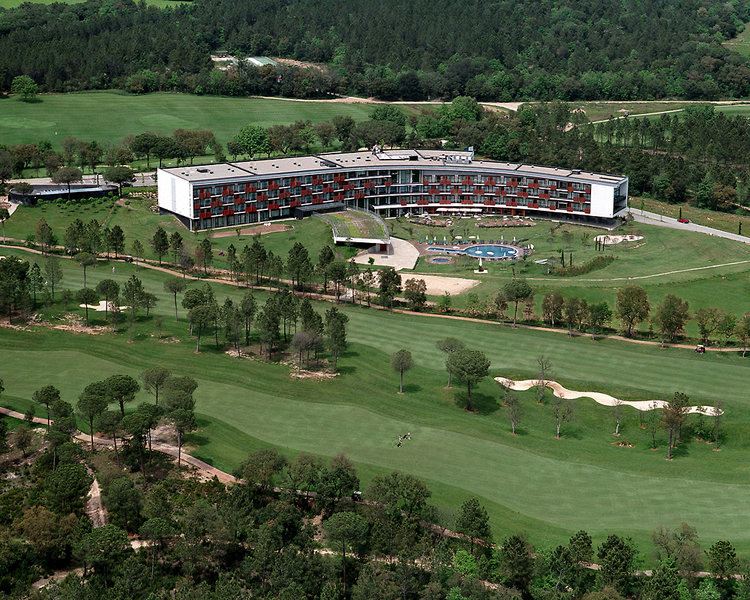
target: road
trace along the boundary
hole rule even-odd
[[[691,222],[687,223],[680,223],[677,219],[631,207],[628,212],[633,216],[635,221],[646,224],[674,229],[701,233],[712,236],[719,237],[747,244],[750,244],[750,237],[744,236],[697,224]]]

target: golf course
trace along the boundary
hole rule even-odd
[[[339,305],[348,318],[348,345],[334,378],[294,378],[291,365],[257,358],[233,358],[207,337],[198,354],[187,328],[187,312],[178,306],[176,321],[172,296],[163,290],[169,274],[131,264],[104,261],[87,271],[89,288],[105,277],[123,284],[134,273],[159,301],[151,313],[111,333],[102,313],[90,312],[96,335],[64,330],[70,314],[84,314],[77,304],[44,306],[38,312],[43,324],[1,328],[3,406],[25,410],[40,381],[59,387],[65,400],[73,401],[92,378],[118,373],[134,375],[155,364],[196,378],[199,429],[188,437],[188,450],[222,470],[233,471],[251,449],[273,446],[288,456],[304,451],[327,457],[345,452],[366,479],[397,468],[428,481],[445,525],[452,525],[451,509],[473,494],[487,507],[497,536],[524,530],[537,547],[559,543],[583,527],[598,541],[613,532],[629,536],[646,549],[654,528],[687,522],[697,527],[703,543],[730,537],[744,556],[750,552],[750,523],[744,509],[750,497],[746,460],[748,429],[747,382],[750,378],[750,360],[735,352],[697,354],[689,350],[578,336],[498,324]],[[688,393],[692,405],[723,406],[721,449],[693,437],[681,443],[671,461],[665,460],[666,431],[655,428],[656,448],[651,449],[652,416],[624,406],[620,436],[614,437],[614,410],[584,397],[574,401],[572,418],[563,424],[561,439],[555,439],[552,392],[548,391],[540,404],[535,389],[519,393],[521,416],[516,435],[511,434],[503,390],[492,378],[528,379],[537,376],[537,358],[548,357],[556,380],[568,388],[606,393],[627,401],[670,400],[676,391]],[[744,260],[749,250],[741,244],[639,225],[653,248],[638,260],[616,260],[611,275],[625,278],[687,266]],[[738,311],[747,310],[747,267],[736,266],[671,275],[662,282],[643,282],[654,297],[664,290]],[[463,410],[461,385],[446,386],[445,356],[435,344],[451,336],[486,354],[491,362],[490,374],[474,391],[475,413]],[[610,300],[620,283],[587,282],[588,277],[564,279],[574,292]],[[398,394],[398,375],[391,368],[390,355],[400,347],[412,352],[415,367],[407,373],[404,394]],[[82,284],[82,271],[74,260],[60,260],[64,276],[57,289],[79,289]],[[307,229],[261,236],[280,255],[291,246],[290,236],[305,240]],[[211,284],[216,298],[239,301],[246,290],[231,285]],[[7,235],[22,235],[24,211],[7,222]],[[325,243],[325,225],[308,219],[310,238]],[[0,253],[43,263],[42,256],[2,247]],[[143,239],[159,217],[127,230]],[[687,428],[710,427],[711,417],[690,416]],[[399,448],[394,441],[408,431],[412,439]],[[482,283],[489,291],[510,274]],[[255,290],[256,302],[263,304],[269,292]],[[62,222],[47,214],[49,222],[62,229]],[[721,297],[715,297],[717,280],[721,280]],[[315,302],[321,312],[330,304]],[[678,247],[691,249],[675,257]],[[142,391],[136,401],[149,400]],[[549,287],[551,277],[540,276]]]

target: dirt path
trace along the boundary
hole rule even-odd
[[[93,479],[87,498],[85,508],[85,512],[91,521],[94,528],[104,527],[108,522],[108,516],[101,497],[101,491],[99,483],[93,470],[87,466],[87,471]]]

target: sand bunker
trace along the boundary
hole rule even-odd
[[[89,305],[88,304],[88,308],[99,312],[103,312],[115,310],[123,311],[128,309],[128,306],[121,306],[117,307],[111,303],[107,303],[104,299],[96,305]],[[87,306],[86,304],[80,304],[79,307],[85,309]]]
[[[643,240],[644,238],[643,236],[633,235],[600,235],[595,237],[595,241],[602,243],[606,246],[607,245],[613,245],[618,244],[624,242],[633,242]]]
[[[544,385],[552,390],[555,396],[565,399],[575,399],[587,397],[602,405],[609,406],[630,406],[640,411],[648,411],[664,407],[669,402],[662,400],[640,401],[624,401],[603,393],[595,392],[568,390],[556,381],[547,380]],[[537,386],[539,380],[523,380],[517,381],[502,377],[496,377],[495,381],[507,388],[517,391],[524,391]],[[710,416],[716,416],[716,408],[708,406],[692,406],[688,408],[689,413],[703,414]],[[724,410],[717,413],[723,414]]]

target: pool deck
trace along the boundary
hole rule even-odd
[[[485,240],[473,240],[470,242],[454,243],[448,242],[420,242],[415,245],[419,251],[420,256],[427,257],[435,257],[446,256],[450,257],[461,256],[466,256],[477,259],[481,258],[488,261],[494,261],[515,260],[521,258],[529,252],[526,249],[512,242]],[[501,246],[514,249],[517,253],[513,256],[497,256],[489,254],[476,255],[474,254],[467,254],[465,250],[475,246]],[[431,250],[431,248],[438,248],[441,250]]]

